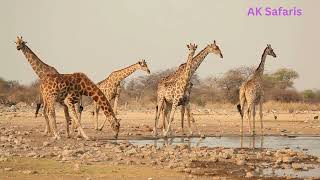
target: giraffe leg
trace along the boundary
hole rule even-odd
[[[259,105],[259,111],[260,121],[261,135],[262,137],[264,135],[263,124],[263,114],[262,103],[260,100]]]
[[[252,110],[252,116],[253,120],[252,118],[253,125],[252,128],[252,136],[255,136],[255,119],[256,111],[256,107],[253,103]]]
[[[45,129],[44,134],[47,135],[51,134],[51,131],[49,121],[48,112],[46,103],[42,103],[44,104],[43,109],[43,114],[46,122],[46,126]]]
[[[182,104],[181,111],[181,129],[183,135],[184,133],[184,118],[186,107],[183,105]]]
[[[117,110],[118,100],[119,96],[117,95],[116,94],[114,101],[114,108],[113,109],[115,114],[117,114]]]
[[[94,108],[95,122],[95,130],[99,130],[98,125],[98,120],[100,107],[97,105],[98,104],[94,102]]]
[[[82,109],[81,111],[82,107],[81,109],[81,103],[79,102],[80,103],[76,103],[77,111],[80,124],[81,123]]]
[[[170,114],[168,126],[166,132],[164,133],[164,137],[167,137],[168,133],[171,133],[171,124],[174,118],[174,115],[177,108],[178,102],[178,100],[174,100],[172,104],[172,106]]]
[[[248,103],[247,112],[247,116],[249,127],[249,133],[252,134],[251,121],[252,107],[251,103],[250,106]]]
[[[163,113],[162,118],[163,116],[163,132],[165,132],[166,128],[168,125],[169,118],[170,112],[169,114],[171,107],[168,103],[165,103],[164,101],[164,107],[162,111]]]
[[[165,117],[166,119],[165,114],[166,114],[165,109],[167,107],[164,107],[161,111],[159,118],[161,118],[162,124],[162,126],[158,127],[164,129],[165,129],[166,125],[166,124],[165,120],[166,121]]]
[[[66,130],[66,135],[68,139],[70,136],[70,130],[69,126],[71,122],[71,118],[68,110],[68,106],[67,106],[63,103],[60,104],[63,106],[65,118]]]
[[[41,107],[41,104],[43,104],[43,100],[41,92],[41,86],[40,88],[40,94],[39,95],[36,103],[36,107],[35,118],[37,118],[39,111]]]
[[[244,95],[241,96],[240,94],[240,109],[241,121],[240,130],[240,134],[243,135],[243,120],[244,116],[243,118],[244,114],[245,104],[246,103]]]
[[[79,133],[83,136],[82,137],[86,139],[87,140],[89,140],[89,138],[85,133],[82,127],[81,126],[80,120],[78,118],[77,112],[76,112],[74,104],[72,102],[72,97],[67,97],[64,101],[64,102],[71,111],[72,118],[75,123],[74,122],[76,129],[77,127],[78,133]]]
[[[188,127],[190,135],[194,134],[193,133],[191,126],[191,121],[192,119],[193,125],[197,126],[196,125],[194,119],[191,114],[190,105],[190,104],[188,101],[186,107],[187,115]]]
[[[157,136],[157,126],[159,118],[161,112],[163,107],[164,99],[162,98],[159,100],[158,101],[156,109],[156,113],[154,127],[154,136]]]
[[[47,106],[47,112],[50,119],[51,125],[52,130],[54,138],[55,139],[59,140],[60,138],[60,136],[57,129],[56,119],[55,108],[55,101],[56,100],[52,99],[48,101]]]

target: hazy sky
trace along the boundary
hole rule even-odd
[[[154,72],[159,70],[177,66],[186,60],[187,52],[186,43],[193,42],[197,44],[199,51],[214,40],[219,44],[224,56],[222,62],[219,57],[211,54],[207,57],[197,71],[201,77],[212,75],[220,75],[229,69],[245,65],[258,65],[263,50],[267,43],[271,43],[278,58],[268,57],[265,69],[269,73],[276,69],[285,67],[294,69],[300,74],[300,78],[296,81],[295,85],[299,90],[310,88],[320,88],[320,84],[318,72],[320,61],[316,54],[320,49],[320,31],[319,14],[320,1],[304,0],[278,1],[244,0],[132,0],[51,0],[2,0],[0,4],[0,22],[2,23],[0,32],[0,76],[8,80],[17,80],[23,83],[29,83],[37,78],[31,67],[26,60],[22,53],[16,50],[14,42],[17,35],[22,35],[29,46],[43,61],[55,67],[60,73],[83,72],[96,82],[102,80],[111,72],[137,62],[139,58],[144,58],[148,63],[150,70]],[[296,7],[302,9],[303,15],[299,17],[247,17],[247,8],[256,6],[277,8],[281,6],[287,8]],[[132,77],[145,74],[139,72]]]

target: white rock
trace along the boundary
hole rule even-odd
[[[4,168],[5,171],[12,171],[14,169],[10,168]]]

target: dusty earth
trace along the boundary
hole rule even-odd
[[[44,121],[43,117],[34,118],[34,108],[23,106],[25,107],[0,107],[0,179],[96,179],[235,179],[279,179],[280,177],[270,177],[262,176],[265,169],[293,169],[297,171],[307,171],[317,168],[320,164],[319,158],[300,152],[296,152],[290,149],[266,149],[210,147],[191,147],[186,144],[157,146],[153,145],[145,145],[139,146],[131,144],[125,140],[132,139],[153,139],[152,131],[154,122],[154,111],[150,110],[130,111],[120,111],[118,116],[122,119],[119,140],[112,140],[112,134],[108,123],[103,130],[98,132],[94,130],[93,118],[88,110],[82,115],[84,129],[92,140],[88,141],[75,137],[75,132],[72,138],[65,138],[64,116],[60,108],[57,113],[58,128],[62,137],[60,140],[54,140],[50,137],[43,135]],[[279,135],[283,136],[300,135],[319,135],[320,123],[318,119],[313,119],[319,112],[307,113],[298,113],[292,114],[283,112],[276,114],[278,120],[274,119],[274,114],[265,112],[264,121],[264,135]],[[240,120],[239,115],[236,111],[228,110],[203,110],[194,113],[193,136],[199,136],[204,138],[208,136],[223,136],[238,135]],[[181,133],[179,115],[177,114],[173,127],[173,136],[187,136],[189,130],[185,127],[185,134]],[[260,133],[260,124],[258,120],[256,124],[257,133]],[[247,121],[245,121],[245,132],[248,133]],[[105,120],[102,113],[99,121]],[[296,177],[281,177],[285,179]]]

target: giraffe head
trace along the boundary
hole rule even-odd
[[[191,51],[195,51],[197,49],[197,45],[195,44],[189,43],[191,44],[187,44],[187,48]]]
[[[224,58],[223,57],[222,53],[219,47],[216,43],[215,39],[213,44],[209,44],[207,47],[209,51],[209,53],[211,53],[215,54],[220,55],[220,58]]]
[[[143,58],[142,60],[138,61],[138,64],[137,62],[139,69],[141,69],[143,71],[148,72],[146,73],[150,74],[150,71],[146,62]]]
[[[17,50],[19,50],[23,48],[27,42],[23,41],[22,36],[18,37],[20,36],[17,36],[16,42],[15,42]]]
[[[270,44],[267,44],[267,46],[265,50],[265,52],[266,54],[271,56],[275,58],[277,57],[272,48]]]
[[[117,139],[119,133],[120,125],[120,119],[118,119],[114,117],[114,120],[112,121],[110,121],[111,127],[114,133],[114,137]]]

